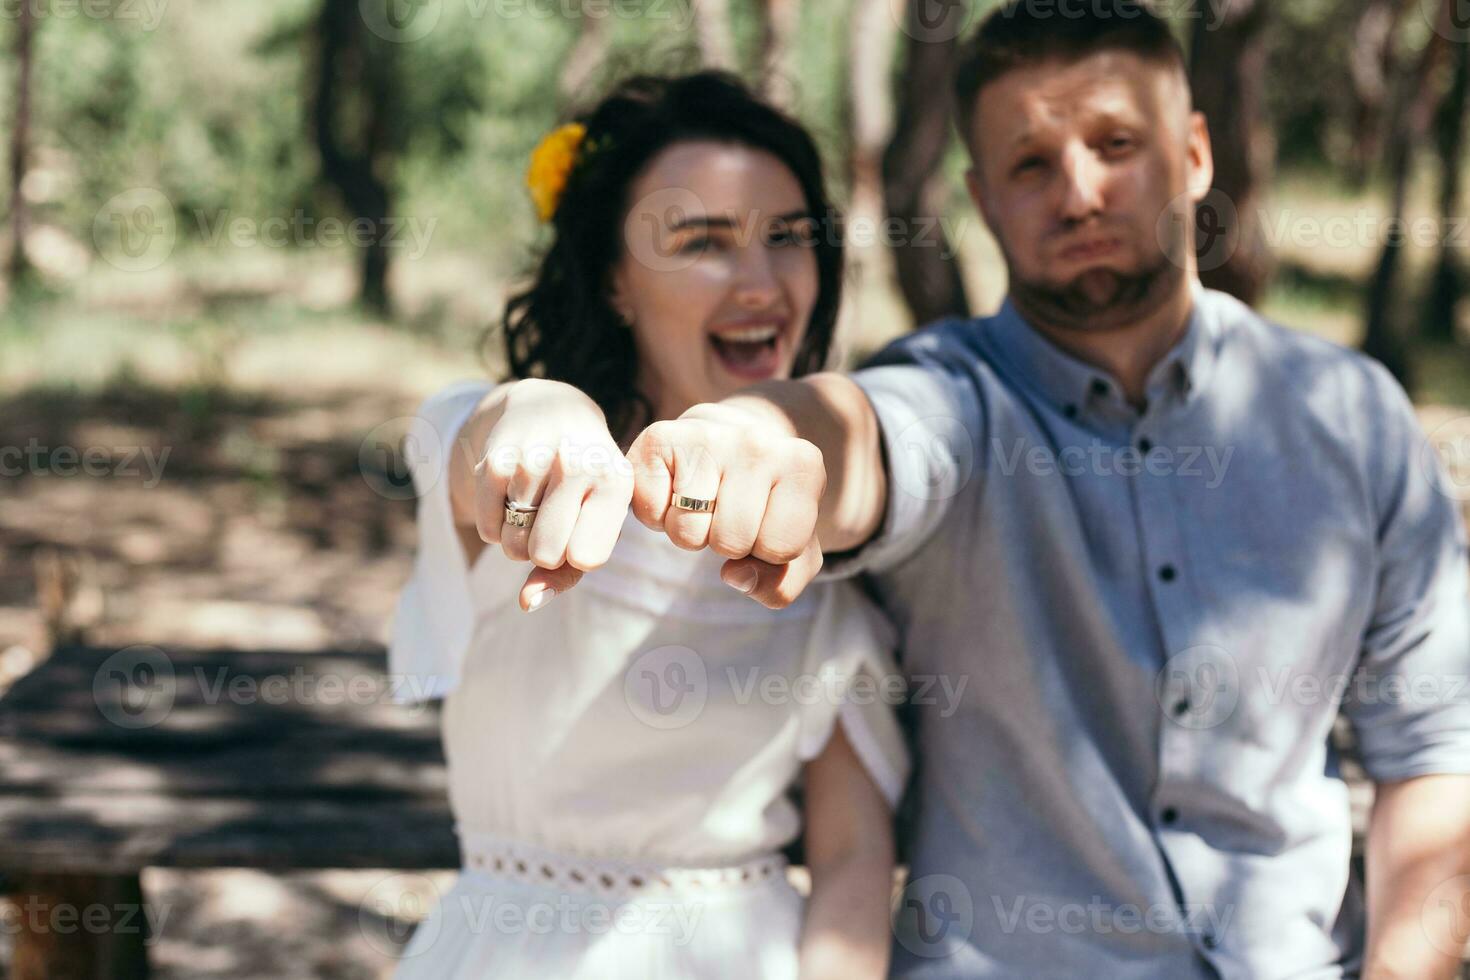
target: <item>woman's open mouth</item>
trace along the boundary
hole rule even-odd
[[[780,367],[781,327],[777,321],[767,321],[763,323],[725,329],[710,334],[710,342],[721,365],[732,374],[744,379],[761,380],[772,378]]]

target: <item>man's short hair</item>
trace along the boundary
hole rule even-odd
[[[1161,64],[1176,66],[1187,81],[1185,56],[1168,23],[1143,0],[1008,0],[983,21],[962,49],[953,82],[955,123],[966,143],[980,89],[1010,71],[1050,60],[1075,61],[1106,50],[1125,51]]]

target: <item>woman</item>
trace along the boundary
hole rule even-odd
[[[842,260],[813,142],[797,124],[756,100],[731,76],[706,72],[682,78],[634,78],[537,148],[528,182],[555,236],[529,289],[509,301],[505,322],[511,380],[457,385],[427,400],[410,434],[421,531],[417,565],[399,603],[391,653],[393,673],[423,696],[441,696],[451,801],[466,867],[404,951],[398,978],[744,979],[881,978],[886,972],[893,850],[890,817],[909,765],[889,707],[894,695],[887,626],[850,583],[819,586],[784,611],[766,609],[720,582],[718,553],[683,551],[627,514],[633,480],[622,454],[644,426],[757,381],[814,371],[825,361],[837,311]],[[787,881],[780,851],[802,828],[788,791],[804,781],[805,852],[813,884],[806,903]]]

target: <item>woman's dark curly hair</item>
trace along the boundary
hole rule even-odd
[[[806,332],[793,364],[794,376],[818,371],[826,364],[840,299],[842,258],[838,217],[825,192],[819,153],[801,124],[756,98],[738,78],[725,72],[704,71],[678,77],[642,75],[626,79],[589,112],[576,117],[586,128],[584,147],[593,147],[574,165],[552,220],[554,238],[529,287],[509,298],[502,323],[511,379],[540,377],[567,382],[589,395],[604,411],[611,431],[620,439],[654,420],[651,400],[636,388],[637,358],[633,335],[610,304],[611,274],[624,249],[623,230],[632,184],[652,159],[676,141],[705,140],[737,144],[768,152],[786,164],[799,182],[816,231],[812,244],[817,264],[819,290]]]

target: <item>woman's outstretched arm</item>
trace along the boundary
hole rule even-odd
[[[891,809],[847,739],[839,720],[825,749],[805,767],[805,853],[813,884],[800,942],[800,980],[878,980],[887,975],[891,937],[890,915],[895,855]]]

